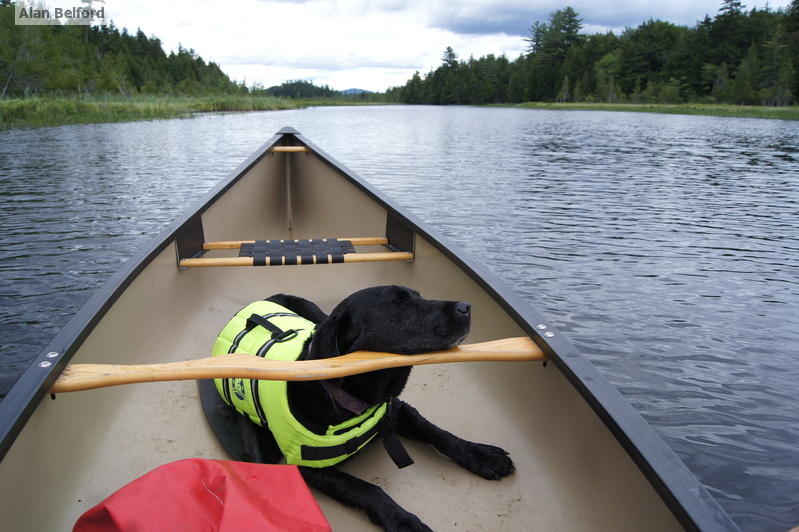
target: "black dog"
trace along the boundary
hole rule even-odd
[[[455,347],[466,337],[470,329],[471,309],[469,303],[425,300],[414,290],[396,286],[384,286],[362,290],[346,298],[327,316],[313,303],[302,298],[280,294],[268,299],[317,324],[314,334],[305,344],[300,359],[323,359],[361,350],[392,352],[400,354],[418,354]],[[388,432],[431,444],[435,449],[466,469],[486,479],[498,480],[512,473],[515,467],[507,452],[497,447],[469,442],[453,435],[429,422],[408,404],[396,398],[405,387],[411,368],[394,368],[343,378],[331,384],[348,396],[369,406],[389,401]],[[372,521],[387,530],[431,530],[415,516],[402,508],[379,487],[331,467],[319,468],[300,466],[301,473],[309,485],[346,505],[362,509]],[[330,391],[332,385],[322,386],[319,381],[297,381],[286,384],[290,409],[298,421],[317,434],[324,434],[328,427],[344,422],[356,415],[341,405],[338,395]]]

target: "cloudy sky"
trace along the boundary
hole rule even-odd
[[[613,30],[617,35],[626,27],[634,27],[651,18],[691,26],[708,14],[712,17],[717,14],[722,0],[574,0],[567,2],[552,0],[133,0],[106,0],[106,13],[119,28],[126,27],[133,33],[140,28],[146,35],[159,37],[168,53],[180,44],[194,50],[207,61],[217,62],[231,78],[249,85],[258,82],[267,87],[295,79],[304,79],[339,90],[358,88],[381,92],[392,86],[403,85],[417,69],[423,75],[439,65],[443,51],[449,45],[463,58],[505,54],[514,60],[524,49],[523,37],[529,36],[529,28],[536,21],[546,22],[551,12],[571,5],[582,19],[585,34]],[[747,9],[766,7],[767,0],[742,0]],[[791,0],[773,0],[767,3],[773,9],[788,6]]]

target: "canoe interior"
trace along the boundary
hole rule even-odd
[[[398,471],[379,444],[371,446],[343,468],[384,488],[396,501],[436,530],[678,530],[683,528],[612,434],[553,363],[470,363],[415,368],[403,397],[434,422],[462,437],[504,447],[518,466],[515,474],[495,483],[467,473],[422,445],[406,442],[416,465]],[[347,294],[367,286],[398,283],[418,289],[426,298],[464,300],[473,305],[473,329],[466,343],[527,334],[522,326],[473,279],[436,246],[417,233],[414,244],[415,261],[301,266],[178,269],[175,243],[165,246],[130,284],[84,340],[73,357],[72,363],[151,363],[208,357],[216,334],[235,312],[252,301],[280,292],[308,297],[328,311]],[[195,382],[141,384],[45,397],[0,465],[0,510],[7,530],[69,530],[80,514],[128,482],[165,463],[191,457],[228,459],[205,420]],[[267,154],[201,214],[205,240],[229,240],[384,236],[389,211],[312,152]],[[363,516],[320,495],[316,497],[335,530],[376,530]]]

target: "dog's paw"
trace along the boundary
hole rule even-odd
[[[503,449],[495,446],[475,443],[469,443],[469,445],[464,447],[457,457],[452,458],[463,467],[475,474],[483,478],[490,480],[498,480],[507,476],[515,471],[515,467],[509,453]]]
[[[402,510],[394,514],[387,520],[381,524],[386,532],[434,532],[415,515],[406,511]]]

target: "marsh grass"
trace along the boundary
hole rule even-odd
[[[35,98],[0,101],[0,127],[36,127],[75,124],[119,122],[190,117],[198,113],[230,111],[249,111],[291,109],[304,106],[299,102],[271,97],[231,96],[219,96],[192,98],[148,97],[125,98],[119,97],[79,98]]]
[[[638,112],[668,114],[719,116],[728,117],[764,118],[772,119],[799,120],[799,106],[784,107],[750,106],[703,104],[626,104],[582,103],[525,103],[512,106],[531,109],[576,110],[630,112]]]

